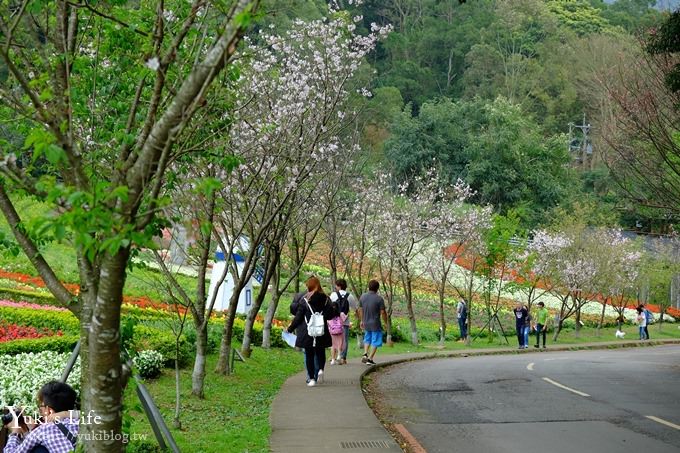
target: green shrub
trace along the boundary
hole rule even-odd
[[[65,335],[61,336],[46,337],[34,339],[21,339],[0,343],[0,355],[15,355],[21,353],[49,351],[62,352],[71,352],[80,337],[76,335]]]
[[[25,290],[21,290],[13,288],[0,287],[0,299],[5,299],[15,301],[21,301],[44,305],[61,306],[51,294]]]
[[[176,355],[176,338],[172,332],[162,330],[141,324],[136,324],[133,329],[133,337],[130,345],[134,352],[140,352],[144,350],[156,350],[162,354],[164,358],[164,365],[169,367],[174,366],[174,362]],[[180,339],[178,359],[180,366],[184,366],[188,364],[192,355],[191,346],[187,341],[185,336],[181,336]]]
[[[148,379],[152,379],[160,376],[164,360],[162,354],[154,350],[145,350],[140,352],[139,352],[137,356],[133,358],[133,363],[139,374],[143,378]]]
[[[54,331],[60,330],[66,333],[73,333],[75,334],[79,332],[79,320],[69,311],[42,310],[29,308],[0,307],[0,319],[9,323],[24,326],[32,326],[38,328],[47,328]]]

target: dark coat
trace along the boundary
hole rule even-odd
[[[322,312],[324,319],[324,335],[316,338],[316,347],[329,348],[332,343],[331,337],[327,325],[327,321],[334,318],[336,314],[327,296],[321,293],[314,293],[311,297],[309,304],[314,312]],[[302,332],[297,334],[296,347],[305,348],[312,348],[314,343],[314,338],[307,335],[307,322],[310,318],[312,314],[303,297],[299,302],[297,311],[295,317],[287,330],[291,333],[299,326],[303,326]]]
[[[296,293],[294,297],[290,307],[290,311],[291,315],[296,315],[300,305],[304,303],[303,298],[306,293],[304,292]],[[296,337],[300,338],[307,329],[306,323],[300,323],[295,330]]]

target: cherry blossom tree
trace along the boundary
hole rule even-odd
[[[405,300],[411,331],[411,341],[414,345],[418,344],[417,326],[414,308],[413,284],[416,277],[426,272],[420,258],[427,244],[427,239],[431,237],[434,231],[431,226],[435,221],[436,203],[444,198],[444,192],[439,179],[433,170],[422,176],[418,176],[411,181],[399,185],[397,194],[385,193],[380,207],[381,214],[378,220],[379,230],[382,236],[382,245],[383,249],[380,253],[384,252],[396,262],[398,274]]]
[[[436,285],[439,302],[440,336],[440,344],[444,344],[446,336],[445,300],[449,287],[449,276],[454,266],[456,260],[466,241],[466,237],[461,237],[459,233],[466,230],[462,226],[468,217],[467,208],[463,204],[473,193],[468,185],[460,180],[452,188],[451,195],[447,197],[447,203],[442,203],[435,216],[430,223],[433,233],[426,250],[424,259],[426,263],[427,272],[429,276]]]
[[[605,234],[606,241],[598,245],[601,270],[599,276],[600,282],[602,309],[597,329],[598,335],[603,325],[607,306],[613,307],[618,316],[618,327],[621,328],[621,324],[624,317],[624,312],[631,300],[635,300],[639,284],[639,279],[642,254],[633,242],[623,236],[619,230],[613,230]]]
[[[364,58],[374,47],[380,37],[386,35],[389,29],[375,25],[367,36],[356,34],[354,22],[339,18],[307,22],[296,21],[293,27],[283,35],[262,31],[245,52],[249,56],[243,65],[237,85],[236,107],[226,148],[242,160],[221,192],[228,210],[219,218],[226,242],[237,240],[237,231],[243,231],[250,244],[240,273],[233,261],[231,265],[235,285],[224,326],[217,371],[221,373],[228,372],[234,318],[240,292],[252,275],[259,258],[259,247],[271,232],[272,224],[285,225],[280,216],[291,217],[296,209],[310,210],[308,200],[324,180],[332,177],[327,167],[327,163],[350,158],[355,148],[342,140],[353,113],[346,110],[351,96],[355,95],[351,83]],[[288,235],[281,227],[275,242]]]
[[[449,281],[457,296],[464,300],[467,306],[468,320],[468,335],[465,339],[466,345],[470,345],[471,341],[470,331],[472,326],[474,300],[474,296],[482,290],[483,282],[477,275],[487,253],[485,234],[491,226],[492,208],[488,206],[468,210],[455,235],[464,239],[454,246],[457,261],[461,261],[461,265],[454,267],[449,275]]]
[[[531,241],[527,241],[526,246],[515,263],[514,270],[517,277],[517,284],[526,295],[526,302],[529,309],[538,301],[552,290],[554,285],[555,265],[563,249],[570,244],[569,240],[560,233],[552,233],[545,230],[537,230],[532,233]]]

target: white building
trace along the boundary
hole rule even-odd
[[[230,300],[234,290],[234,280],[231,272],[227,272],[227,275],[217,293],[217,298],[214,306],[214,310],[219,311],[224,311],[228,310]],[[217,284],[223,273],[227,264],[224,253],[220,250],[217,250],[215,258],[215,263],[213,266],[208,295],[207,304],[211,301]],[[240,295],[236,311],[237,313],[246,314],[250,311],[253,303],[253,279],[251,278],[244,287]],[[238,269],[239,275],[244,267],[244,258],[235,252],[233,255]]]

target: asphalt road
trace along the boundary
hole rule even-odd
[[[382,395],[383,412],[391,423],[402,423],[428,453],[441,452],[489,453],[500,452],[584,453],[589,452],[622,453],[657,453],[680,452],[680,345],[628,349],[563,352],[536,352],[513,355],[442,359],[412,362],[388,368],[378,374],[375,385]]]

